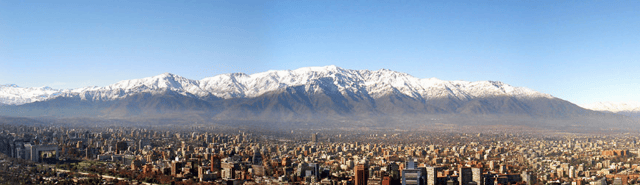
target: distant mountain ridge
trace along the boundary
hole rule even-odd
[[[603,111],[621,114],[636,117],[640,117],[640,102],[630,101],[626,102],[598,102],[589,104],[581,105],[581,107],[592,110],[597,111]]]
[[[496,81],[480,81],[476,82],[458,81],[445,81],[433,78],[425,79],[420,79],[404,73],[383,69],[377,71],[344,69],[334,66],[327,66],[323,67],[308,67],[292,70],[269,71],[250,75],[239,73],[224,74],[198,80],[192,80],[170,73],[166,73],[151,77],[123,81],[103,87],[89,87],[61,90],[47,87],[35,88],[22,88],[15,85],[6,85],[0,86],[0,103],[11,105],[18,105],[60,97],[79,97],[84,100],[114,100],[145,92],[159,92],[165,90],[173,91],[183,95],[201,98],[214,97],[226,99],[235,98],[254,98],[269,92],[281,90],[291,87],[304,85],[315,89],[307,89],[307,91],[316,91],[320,90],[318,85],[326,86],[329,91],[344,94],[356,94],[377,98],[387,94],[397,92],[416,99],[426,99],[448,97],[454,97],[461,100],[483,97],[499,96],[536,97],[546,97],[551,98],[552,96],[521,87],[515,87]]]
[[[14,84],[8,84],[6,85],[0,85],[0,105],[4,104],[11,105],[17,105],[39,101],[47,100],[61,95],[68,90],[63,90],[55,89],[48,87],[35,87],[25,88],[19,87]]]
[[[377,71],[344,69],[334,66],[308,67],[292,70],[268,71],[249,75],[241,73],[224,74],[198,80],[193,80],[169,73],[146,78],[121,81],[104,87],[90,87],[62,90],[47,88],[23,88],[13,85],[0,87],[0,100],[6,105],[0,106],[0,115],[34,117],[48,116],[138,120],[157,120],[164,123],[170,120],[177,123],[190,122],[225,122],[236,123],[240,121],[248,123],[269,122],[274,127],[286,127],[306,125],[341,127],[419,127],[437,123],[478,124],[484,125],[493,124],[525,125],[531,127],[552,128],[597,128],[614,126],[620,128],[636,125],[625,118],[613,114],[587,110],[567,101],[523,87],[514,87],[498,81],[445,81],[434,78],[420,79],[404,73],[383,69]]]
[[[619,112],[626,111],[640,111],[640,103],[638,102],[631,101],[629,102],[598,102],[590,104],[581,105],[581,107],[588,109],[599,111]]]

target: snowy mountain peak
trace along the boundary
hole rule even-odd
[[[382,68],[376,71],[383,72],[395,72],[391,70],[386,68]]]
[[[154,76],[154,77],[159,78],[173,78],[174,76],[178,76],[171,73],[167,72],[164,73],[163,73],[159,75]]]
[[[249,76],[245,73],[230,73],[229,76],[231,77],[235,77],[233,78],[237,77],[240,77]]]
[[[17,105],[50,99],[58,96],[79,97],[84,100],[104,101],[127,97],[136,94],[146,92],[156,93],[166,91],[172,91],[187,96],[202,98],[213,96],[227,99],[232,98],[250,98],[259,96],[269,92],[282,90],[288,87],[303,86],[308,93],[332,93],[356,95],[362,98],[377,98],[392,94],[401,94],[412,98],[426,100],[434,98],[451,98],[465,100],[477,97],[500,96],[513,96],[522,98],[543,97],[551,98],[552,96],[521,87],[514,87],[498,81],[480,81],[476,82],[460,81],[446,81],[435,78],[419,79],[408,74],[387,69],[381,69],[376,71],[343,69],[334,65],[317,67],[305,67],[292,70],[273,70],[249,75],[242,73],[232,73],[219,75],[198,80],[193,80],[169,73],[139,79],[125,80],[103,87],[90,87],[68,90],[59,90],[48,88],[20,88],[16,86],[0,86],[0,103]]]

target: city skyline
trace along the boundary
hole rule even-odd
[[[542,131],[538,133],[507,129],[444,131],[360,130],[314,130],[302,129],[271,131],[256,129],[227,128],[208,125],[204,126],[192,126],[178,125],[161,127],[111,126],[94,127],[90,126],[73,127],[46,125],[22,125],[2,124],[0,132],[0,172],[0,180],[24,184],[95,184],[99,183],[110,184],[152,183],[165,184],[298,184],[328,185],[332,184],[407,185],[449,185],[552,184],[596,185],[617,184],[625,185],[638,183],[638,136],[632,132],[622,134],[618,132],[585,134],[553,133]]]

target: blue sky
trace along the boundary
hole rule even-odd
[[[640,1],[229,1],[0,1],[0,84],[15,84],[26,87],[50,86],[56,88],[74,88],[86,86],[104,86],[121,80],[147,77],[169,72],[193,79],[199,79],[229,72],[255,73],[270,70],[296,69],[300,67],[334,65],[350,69],[389,69],[407,73],[420,78],[434,77],[445,80],[497,80],[516,86],[523,86],[580,104],[602,101],[640,101],[640,11]]]

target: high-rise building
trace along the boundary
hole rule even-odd
[[[149,145],[151,145],[151,141],[148,139],[140,139],[138,142],[138,149],[141,150],[146,146]]]
[[[128,143],[124,141],[120,141],[122,142],[117,142],[116,145],[116,153],[118,153],[118,154],[127,150],[128,147]]]
[[[400,184],[400,173],[398,164],[394,163],[389,163],[387,166],[387,172],[390,178],[391,182],[391,184]]]
[[[472,168],[472,181],[475,182],[476,185],[484,185],[484,181],[482,173],[482,168]]]
[[[171,174],[172,176],[176,176],[178,172],[179,168],[183,167],[182,166],[182,164],[180,162],[174,161],[171,164]]]
[[[530,172],[524,171],[523,171],[521,175],[522,182],[523,181],[525,181],[527,185],[531,185],[535,183],[534,180],[535,179],[531,176],[533,176]]]
[[[459,170],[459,174],[458,179],[459,185],[468,185],[470,184],[468,183],[473,181],[473,175],[472,168],[468,167],[460,167]]]
[[[356,166],[355,171],[355,185],[367,185],[368,177],[368,171],[367,167],[363,164],[360,164]]]
[[[198,178],[201,182],[204,176],[204,167],[200,166],[196,169],[198,169]]]
[[[211,158],[210,168],[211,172],[219,172],[221,168],[220,157],[217,155],[212,155]]]
[[[421,168],[421,169],[417,168],[417,165],[413,159],[409,158],[406,163],[406,167],[402,171],[402,185],[424,185],[424,175],[426,174],[426,170],[425,168]]]
[[[313,133],[311,137],[312,142],[317,142],[318,141],[317,138],[317,133]]]
[[[568,172],[569,179],[570,178],[574,178],[575,172],[575,170],[573,166],[570,166]]]
[[[256,147],[255,146],[254,151],[252,158],[252,164],[257,165],[262,164],[262,160],[263,160],[262,156],[258,149],[260,148]]]
[[[441,167],[426,167],[426,176],[427,176],[425,185],[436,185],[437,181],[437,174],[441,169]]]
[[[225,162],[227,163],[222,163],[222,165],[221,165],[223,169],[222,172],[222,178],[229,179],[234,179],[235,177],[235,164],[230,162]]]

